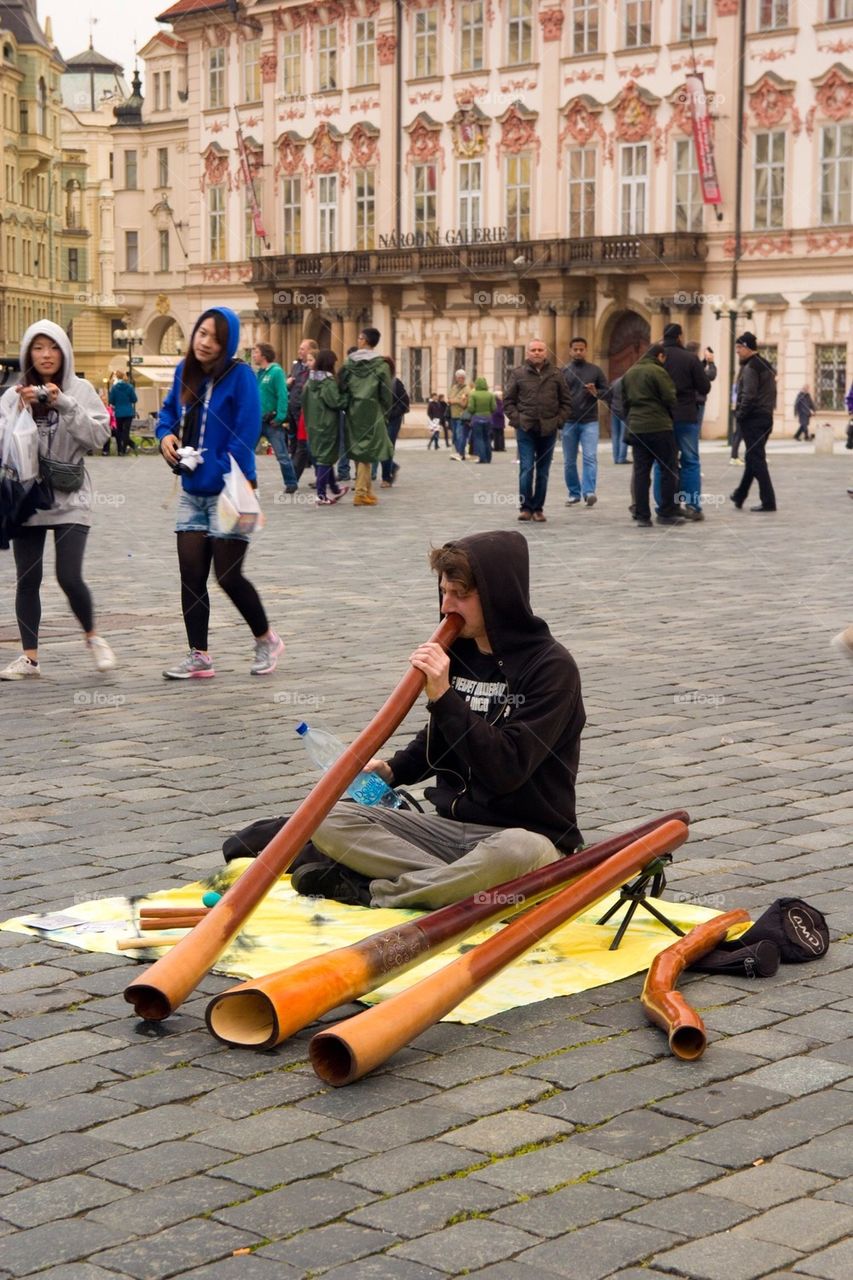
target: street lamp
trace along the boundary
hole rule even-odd
[[[732,388],[735,381],[735,339],[738,318],[742,316],[751,321],[757,303],[752,297],[742,299],[732,298],[713,308],[715,317],[719,320],[726,314],[729,320],[728,364]],[[730,446],[735,433],[733,395],[730,388],[728,407],[727,430],[727,439]]]
[[[144,330],[137,328],[116,329],[115,336],[120,342],[126,342],[128,349],[128,379],[131,385],[134,385],[133,368],[133,348],[135,343],[141,343],[144,338]]]

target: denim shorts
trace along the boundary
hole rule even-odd
[[[239,532],[227,533],[222,531],[219,525],[217,511],[218,495],[192,495],[182,489],[177,511],[175,532],[202,532],[211,537],[250,541],[250,536]]]

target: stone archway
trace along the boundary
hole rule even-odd
[[[330,348],[332,344],[332,331],[330,321],[319,311],[314,310],[306,314],[303,325],[302,338],[312,339],[317,342],[319,349]]]
[[[173,316],[158,314],[150,321],[146,331],[143,346],[144,352],[149,355],[179,355],[178,344],[186,349],[186,340],[180,324]]]
[[[628,309],[615,314],[612,318],[609,335],[605,348],[608,362],[607,375],[611,383],[636,362],[651,343],[651,332],[649,322],[636,312]]]

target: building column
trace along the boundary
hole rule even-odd
[[[573,335],[572,329],[574,309],[570,303],[561,303],[556,305],[555,344],[557,361],[561,363],[568,361],[570,342]]]
[[[344,323],[342,314],[339,312],[333,312],[331,318],[331,348],[336,355],[340,363],[343,360],[345,351],[344,340]]]
[[[557,361],[556,344],[556,317],[549,305],[540,306],[539,313],[539,326],[538,335],[545,344],[548,351],[548,357],[553,363]]]
[[[359,328],[356,309],[348,308],[342,313],[343,317],[343,331],[342,356],[351,347],[356,345],[357,337]]]

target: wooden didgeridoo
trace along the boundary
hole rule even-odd
[[[327,1083],[337,1086],[349,1084],[379,1065],[429,1027],[533,945],[627,881],[652,860],[681,846],[688,837],[688,827],[680,821],[670,821],[634,842],[585,875],[511,922],[501,931],[404,992],[312,1038],[309,1048],[311,1061],[317,1075]]]
[[[369,759],[373,757],[406,716],[423,688],[426,677],[411,665],[392,693],[365,728],[320,779],[279,832],[213,908],[169,954],[156,961],[144,974],[125,989],[124,996],[140,1017],[152,1021],[162,1020],[175,1010],[209,970],[268,891],[286,869]],[[464,623],[459,615],[448,615],[429,640],[449,648]]]
[[[675,1056],[685,1060],[695,1060],[702,1056],[707,1045],[703,1020],[674,987],[682,971],[697,959],[715,948],[725,937],[729,929],[736,924],[750,922],[748,911],[738,909],[716,917],[692,929],[681,939],[655,957],[649,969],[641,996],[641,1003],[648,1019],[667,1031],[670,1049]]]
[[[271,1048],[331,1010],[356,999],[482,928],[527,908],[673,818],[688,822],[688,814],[676,810],[517,878],[406,923],[369,936],[354,944],[312,957],[280,971],[234,986],[214,998],[207,1007],[206,1020],[211,1033],[222,1042],[239,1047]]]

